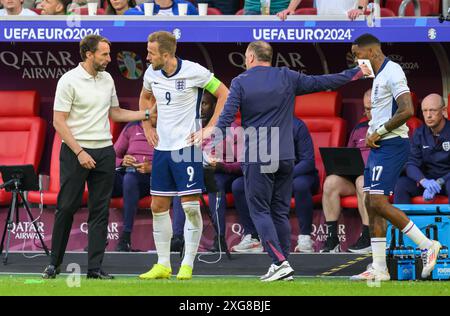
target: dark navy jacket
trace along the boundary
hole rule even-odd
[[[236,112],[240,109],[242,125],[249,134],[257,134],[258,146],[263,146],[268,150],[260,150],[271,155],[271,132],[264,134],[260,128],[278,127],[279,133],[279,157],[271,157],[271,160],[295,160],[292,127],[295,96],[330,89],[335,89],[351,81],[362,77],[362,72],[359,67],[344,71],[338,74],[315,76],[309,76],[281,67],[256,66],[246,71],[232,80],[228,97],[223,110],[216,125],[223,131],[234,121]],[[258,163],[266,161],[258,155],[257,161],[249,160],[249,141],[247,136],[245,146],[245,162],[254,162]],[[255,128],[254,132],[248,130],[252,127]],[[263,136],[267,134],[267,141]]]
[[[415,130],[411,144],[411,153],[408,161],[406,165],[406,170],[408,177],[418,182],[424,178],[432,179],[443,178],[447,181],[450,180],[450,122],[446,119],[446,124],[435,142],[435,140],[431,131],[425,124]]]
[[[295,152],[295,157],[294,177],[301,175],[313,175],[318,173],[315,164],[314,148],[312,139],[308,129],[304,122],[298,118],[294,117],[293,122],[293,132]]]

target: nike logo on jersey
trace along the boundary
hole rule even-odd
[[[423,150],[424,149],[430,148],[430,146],[423,146]]]
[[[193,186],[197,184],[196,182],[194,183],[189,185],[188,183],[186,186],[187,188],[191,188]]]
[[[381,184],[379,183],[377,184],[372,184],[371,187],[372,188],[377,186]]]
[[[136,136],[143,135],[145,133],[136,133]]]

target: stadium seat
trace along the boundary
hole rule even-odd
[[[302,119],[308,128],[313,141],[315,157],[315,165],[319,172],[320,184],[321,189],[326,175],[319,149],[321,147],[337,147],[344,146],[346,133],[346,123],[341,117],[307,117]],[[320,193],[313,196],[313,200],[314,204],[319,204],[322,199],[322,194]],[[295,207],[295,201],[293,197],[291,200],[291,207]]]
[[[415,130],[423,124],[423,122],[419,119],[416,117],[411,117],[406,123],[409,129],[409,131],[408,133],[410,138],[412,138],[413,135]]]
[[[315,8],[300,8],[295,11],[296,16],[297,15],[317,15],[317,9]]]
[[[239,10],[238,10],[235,15],[244,15],[244,9],[243,8]]]
[[[88,8],[86,7],[78,7],[71,11],[75,14],[82,15],[88,15]],[[106,14],[106,10],[102,8],[97,8],[97,15],[104,15]]]
[[[36,8],[30,8],[30,10],[38,14],[39,15],[41,15],[42,9]]]
[[[44,205],[57,205],[57,196],[60,189],[60,163],[59,159],[62,141],[58,133],[55,133],[52,149],[50,164],[49,186],[48,190],[42,192],[42,201]],[[38,204],[41,202],[40,191],[33,191],[28,193],[28,200],[32,203]],[[86,188],[84,194],[83,192],[82,204],[85,205],[87,204],[88,193]]]
[[[448,96],[447,109],[447,118],[449,118],[450,120],[450,92]]]
[[[207,11],[207,15],[223,15],[221,11],[217,8],[212,7],[208,7]]]
[[[449,200],[447,196],[438,195],[435,199],[431,201],[426,201],[421,197],[423,196],[419,196],[412,198],[412,204],[449,204]]]
[[[46,123],[43,119],[39,117],[39,94],[35,91],[0,91],[0,165],[17,165],[30,164],[34,166],[35,171],[37,171],[40,163],[45,141]],[[10,203],[11,197],[10,193],[0,190],[0,205],[6,205]],[[0,183],[2,183],[1,176]]]
[[[295,114],[298,118],[313,117],[336,117],[341,114],[342,104],[342,98],[339,92],[333,91],[329,92],[321,92],[309,94],[304,95],[296,97],[295,102]]]
[[[149,209],[151,205],[151,196],[147,196],[139,200],[138,208],[143,209]],[[110,204],[110,208],[123,208],[123,198],[118,197],[116,198],[112,198]]]
[[[431,2],[431,0],[418,0],[420,1],[421,11],[421,16],[428,16],[432,14],[433,14],[433,6]],[[399,7],[403,0],[387,0],[385,6],[385,8],[387,8],[394,12],[397,17],[399,13]],[[405,12],[405,16],[415,16],[414,10],[414,6],[411,1],[411,3],[407,5]]]
[[[380,16],[383,17],[395,17],[396,15],[391,9],[387,8],[380,8]]]
[[[60,187],[60,164],[59,160],[60,152],[62,141],[58,133],[55,133],[52,149],[50,165],[49,186],[48,190],[42,192],[43,194],[43,205],[56,205],[57,201],[57,197]],[[115,142],[120,134],[123,124],[114,122],[110,119],[110,125],[111,133],[113,137],[113,142]],[[31,203],[35,203],[37,204],[41,202],[40,192],[37,191],[33,192],[29,192],[28,199]],[[86,205],[88,197],[87,185],[85,191],[83,194],[82,205]]]
[[[234,207],[234,201],[233,194],[231,193],[227,193],[226,196],[226,204],[227,208],[231,208]],[[207,205],[203,205],[207,207],[209,206],[209,201],[208,194],[203,194],[203,198],[206,204]]]

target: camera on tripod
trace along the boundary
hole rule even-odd
[[[46,254],[49,255],[49,252],[38,229],[34,220],[29,206],[24,195],[24,191],[39,191],[39,184],[37,176],[32,165],[18,165],[14,166],[0,166],[0,170],[4,183],[0,185],[0,189],[4,189],[9,192],[12,192],[12,200],[5,223],[5,225],[0,246],[0,256],[5,248],[5,255],[3,261],[4,265],[7,263],[13,222],[15,214],[17,223],[19,218],[19,198],[21,199],[29,217],[31,222],[37,233],[43,248]],[[4,248],[5,237],[6,239],[6,247]]]

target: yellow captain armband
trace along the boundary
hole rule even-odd
[[[216,94],[215,93],[221,84],[221,81],[217,79],[217,78],[213,76],[213,77],[207,84],[204,88],[205,89],[212,94]]]

